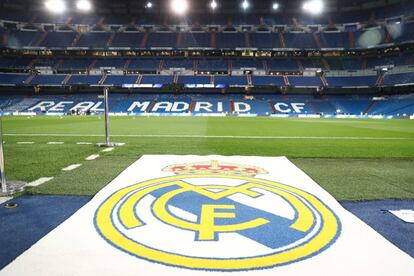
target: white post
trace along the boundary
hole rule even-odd
[[[7,186],[5,174],[4,156],[3,147],[3,131],[2,116],[0,116],[0,165],[1,183],[1,192],[5,194],[7,193]]]
[[[110,88],[106,87],[104,89],[104,103],[105,121],[105,128],[106,146],[109,147],[110,147],[109,127],[109,89]]]

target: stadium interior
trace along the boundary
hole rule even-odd
[[[398,209],[414,209],[414,0],[180,0],[0,0],[0,133],[4,142],[0,148],[0,174],[5,184],[5,178],[27,182],[26,190],[10,196],[0,195],[0,218],[0,275],[19,275],[1,273],[15,259],[86,204],[138,158],[148,155],[211,156],[285,156],[350,211],[410,257],[414,259],[414,223],[403,223],[387,211]],[[104,140],[112,147],[102,149],[96,145]],[[343,275],[332,272],[318,275]],[[381,275],[377,274],[351,274],[347,275]]]

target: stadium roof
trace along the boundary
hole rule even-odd
[[[97,13],[108,14],[112,13],[121,14],[136,13],[134,14],[149,13],[170,13],[169,0],[150,0],[152,7],[151,9],[144,9],[149,0],[119,0],[115,1],[111,0],[91,0]],[[325,6],[324,10],[328,12],[353,11],[383,7],[391,4],[408,3],[408,0],[323,0]],[[302,11],[302,6],[305,0],[249,0],[250,5],[248,13],[268,13],[273,12],[272,7],[275,2],[279,3],[279,8],[277,12],[284,13],[298,13]],[[0,7],[27,10],[38,10],[43,8],[44,0],[0,0]],[[215,0],[219,5],[219,13],[234,14],[241,12],[241,4],[242,0]],[[202,0],[188,0],[191,4],[191,11],[194,13],[205,13],[209,7],[210,1]],[[67,0],[68,3],[76,1],[74,0]]]

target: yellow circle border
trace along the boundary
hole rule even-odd
[[[154,262],[178,267],[203,270],[227,271],[254,270],[284,265],[302,260],[308,258],[321,252],[330,246],[336,240],[340,233],[341,227],[340,222],[336,215],[323,203],[316,197],[299,189],[293,187],[268,180],[241,176],[215,175],[181,175],[165,177],[146,181],[124,188],[114,193],[110,196],[100,205],[95,214],[94,221],[95,227],[98,232],[107,242],[121,250],[131,255]],[[113,223],[111,218],[113,209],[117,204],[122,199],[131,192],[140,188],[187,178],[224,178],[235,179],[259,183],[287,190],[298,196],[302,197],[318,211],[321,216],[322,223],[322,227],[317,235],[301,246],[277,253],[259,257],[227,259],[214,259],[184,256],[157,250],[138,243],[131,240],[124,236],[116,227]]]

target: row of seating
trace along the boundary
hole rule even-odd
[[[110,96],[110,112],[127,113],[194,113],[198,113],[257,114],[263,116],[269,116],[273,114],[287,114],[291,115],[306,114],[322,114],[327,115],[342,114],[359,115],[364,114],[401,116],[414,114],[414,97],[409,95],[397,95],[379,99],[374,99],[368,96],[344,95],[333,95],[316,98],[310,95],[291,95],[287,96],[277,95],[254,95],[248,99],[244,98],[240,95],[195,95],[191,94],[178,96],[151,94],[121,94],[117,93]],[[34,112],[38,114],[51,113],[69,113],[74,110],[97,112],[102,112],[102,99],[99,99],[98,94],[71,94],[69,95],[52,95],[44,96],[40,95],[24,96],[16,95],[10,96],[4,95],[0,96],[0,106],[4,112]]]
[[[317,32],[313,33],[293,32],[248,32],[244,33],[236,32],[153,32],[93,32],[81,33],[70,31],[61,31],[45,32],[34,30],[0,29],[1,46],[14,48],[31,47],[64,48],[71,47],[79,47],[91,49],[124,48],[140,49],[147,48],[177,48],[181,49],[192,48],[209,48],[224,49],[247,48],[269,49],[282,48],[309,49],[332,48],[366,48],[389,43],[400,43],[413,40],[414,34],[414,23],[399,24],[399,29],[390,29],[378,28],[348,32]]]
[[[152,71],[167,70],[173,68],[183,68],[187,70],[202,71],[230,71],[251,68],[258,70],[273,71],[302,71],[307,68],[320,68],[324,70],[355,70],[374,69],[379,66],[405,66],[414,64],[414,55],[408,54],[398,56],[359,58],[315,58],[305,59],[301,58],[293,59],[286,58],[270,59],[219,59],[215,58],[205,59],[188,59],[170,58],[166,59],[144,58],[113,58],[99,59],[83,58],[61,59],[56,58],[46,59],[18,58],[0,58],[0,69],[8,69],[25,70],[43,67],[49,67],[55,70],[86,70],[104,68],[113,68],[134,71]]]
[[[289,76],[225,76],[221,75],[215,76],[182,76],[178,75],[174,76],[160,75],[68,75],[61,74],[55,75],[36,75],[0,73],[0,85],[11,85],[15,86],[24,85],[45,86],[52,85],[56,86],[69,85],[112,85],[119,86],[135,84],[162,85],[177,83],[192,87],[196,85],[235,86],[246,86],[250,85],[257,86],[278,86],[307,87],[323,87],[336,88],[359,87],[375,87],[379,85],[383,86],[414,85],[414,73],[388,74],[384,76],[341,76],[335,77],[331,76],[323,77]],[[380,79],[381,83],[377,83]]]

